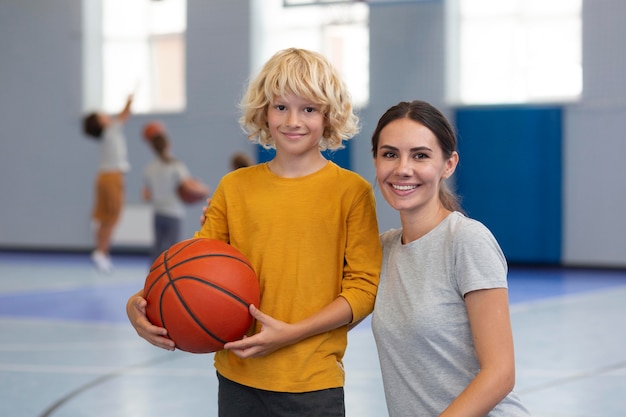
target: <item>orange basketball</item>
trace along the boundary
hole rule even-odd
[[[168,330],[168,336],[175,342],[178,349],[193,353],[207,353],[221,350],[226,342],[240,340],[247,332],[254,321],[248,310],[250,304],[258,305],[260,297],[259,283],[256,275],[248,260],[237,249],[226,243],[215,239],[195,238],[177,243],[164,252],[155,260],[145,281],[144,296],[147,300],[146,315],[152,323]]]
[[[177,193],[179,197],[184,203],[188,204],[192,204],[205,201],[209,195],[209,188],[203,183],[199,180],[195,178],[188,178],[185,182],[181,183],[177,188]]]
[[[145,139],[149,141],[156,135],[165,133],[165,129],[163,125],[159,122],[155,121],[152,121],[144,125],[143,132],[144,139]]]

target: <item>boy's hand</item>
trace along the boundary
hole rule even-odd
[[[249,308],[250,313],[261,325],[261,329],[259,333],[249,337],[244,336],[244,338],[238,341],[230,342],[225,344],[224,348],[230,350],[236,355],[241,358],[260,357],[265,356],[285,346],[292,344],[298,340],[293,331],[295,326],[275,319],[268,315],[263,313],[252,304]]]
[[[206,216],[209,205],[210,205],[211,199],[209,196],[206,201],[207,201],[207,205],[202,207],[202,213],[200,217],[200,226],[202,227],[206,220]]]
[[[139,336],[143,338],[155,346],[171,351],[175,351],[175,344],[171,339],[167,338],[167,329],[153,325],[148,319],[146,315],[146,308],[147,302],[140,294],[135,294],[127,301],[127,314],[131,324],[133,325]]]
[[[127,121],[131,114],[131,108],[134,96],[131,92],[127,98],[125,105],[121,112],[117,116],[119,120],[123,122]]]

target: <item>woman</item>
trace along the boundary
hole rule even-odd
[[[382,233],[383,259],[380,283],[372,321],[372,326],[379,353],[385,391],[390,417],[421,416],[495,416],[517,417],[530,415],[513,391],[515,377],[514,348],[508,307],[507,264],[499,245],[486,226],[463,215],[456,197],[444,183],[454,172],[459,160],[455,134],[447,119],[435,108],[424,101],[400,102],[381,117],[372,138],[372,148],[378,184],[386,201],[400,213],[402,228]]]

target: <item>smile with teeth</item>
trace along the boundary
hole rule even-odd
[[[401,185],[391,184],[394,189],[401,191],[408,191],[417,188],[417,186],[415,185]]]
[[[304,134],[305,133],[293,132],[285,132],[281,133],[286,137],[291,138],[298,138],[303,136]]]

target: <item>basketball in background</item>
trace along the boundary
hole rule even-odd
[[[197,178],[190,177],[181,183],[177,188],[177,193],[179,197],[184,203],[188,204],[192,204],[200,202],[205,202],[210,194],[210,188]]]
[[[144,296],[147,300],[146,315],[153,324],[167,329],[169,338],[174,341],[178,349],[193,353],[207,353],[221,350],[226,342],[240,340],[248,331],[253,323],[253,319],[248,310],[250,304],[259,305],[260,292],[258,279],[252,267],[243,254],[227,243],[215,239],[195,238],[177,243],[164,252],[155,260],[145,281]]]
[[[145,124],[143,130],[143,136],[145,140],[149,141],[153,140],[151,139],[158,134],[165,134],[165,128],[163,124],[157,121],[152,121]]]

